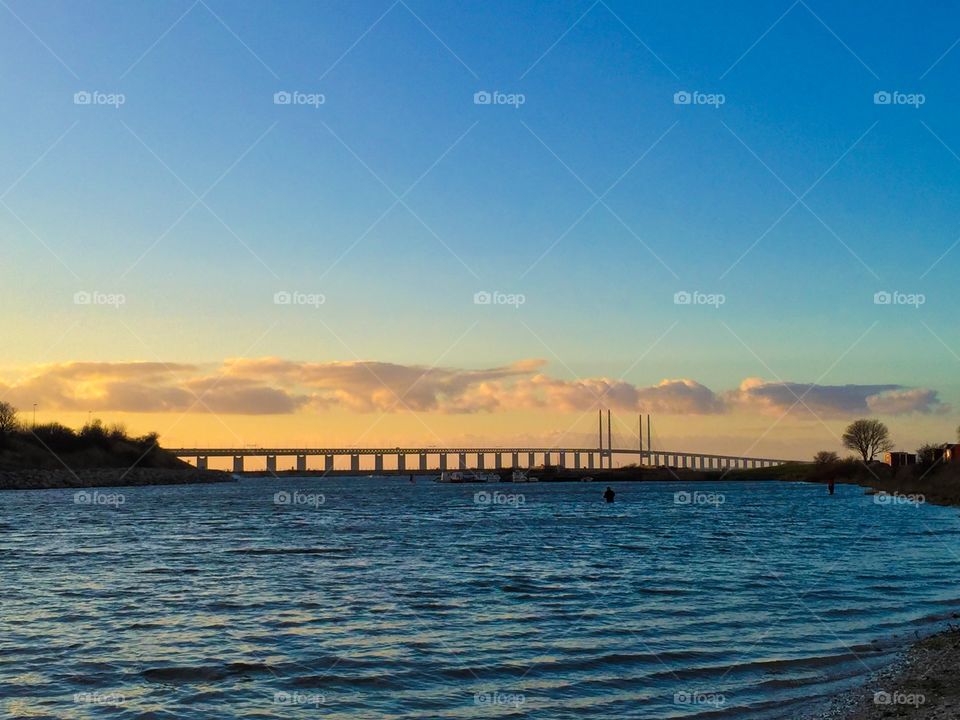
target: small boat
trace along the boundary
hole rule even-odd
[[[441,483],[461,484],[472,483],[499,482],[500,476],[494,473],[485,473],[477,471],[443,471],[440,477],[437,481]]]

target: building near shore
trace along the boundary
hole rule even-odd
[[[948,444],[944,446],[943,453],[943,462],[960,462],[960,444]]]
[[[894,468],[909,465],[915,465],[917,462],[917,457],[915,453],[898,451],[894,452],[886,452],[884,455],[884,463]]]

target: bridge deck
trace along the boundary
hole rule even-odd
[[[275,456],[298,456],[409,455],[508,454],[546,453],[622,455],[665,456],[747,460],[780,463],[801,462],[796,460],[665,450],[640,450],[636,448],[616,448],[612,450],[595,448],[564,448],[482,447],[444,448],[430,447],[404,448],[285,448],[174,448],[166,450],[177,457],[252,457]]]

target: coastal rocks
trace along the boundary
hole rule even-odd
[[[0,490],[15,490],[159,485],[201,483],[230,482],[235,480],[229,473],[218,471],[186,469],[128,468],[103,468],[99,469],[57,470],[39,469],[0,471]]]

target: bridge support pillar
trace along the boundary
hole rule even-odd
[[[495,456],[495,469],[500,470],[502,469],[502,454],[500,453],[496,453]]]
[[[244,472],[244,456],[233,456],[233,473],[240,473]]]
[[[207,470],[208,466],[208,458],[205,456],[198,456],[196,459],[196,468],[199,470]]]
[[[307,455],[297,455],[297,472],[306,472],[307,468]]]
[[[593,452],[589,452],[588,455],[588,469],[594,469],[595,465],[595,457]]]
[[[439,458],[439,468],[441,472],[446,471],[447,469],[447,455],[444,453],[440,453]]]
[[[477,470],[484,470],[485,457],[485,453],[477,453],[476,466]]]
[[[419,456],[419,471],[427,471],[427,454],[422,452]]]
[[[397,455],[397,466],[398,472],[406,472],[405,458],[404,454],[401,453]]]
[[[458,453],[458,460],[459,470],[466,470],[467,468],[466,453]]]
[[[543,457],[543,464],[545,467],[550,466],[551,462],[551,454],[548,450],[548,452],[544,452]]]
[[[374,462],[374,471],[377,473],[383,473],[383,454],[376,454]]]
[[[517,452],[513,452],[511,460],[512,460],[512,468],[514,469],[519,468],[519,455]]]
[[[275,473],[277,468],[276,459],[276,455],[268,455],[266,458],[266,469],[268,472]]]
[[[330,454],[326,454],[324,462],[324,468],[325,472],[330,472],[334,470],[334,456]]]
[[[535,465],[535,453],[531,452],[529,453],[528,454],[528,462],[527,467],[532,469]]]
[[[350,457],[351,471],[358,472],[360,468],[360,458],[359,454],[351,454]]]
[[[559,458],[558,462],[559,466],[561,469],[565,468],[566,464],[565,459],[566,461],[566,453],[562,451],[559,454]]]
[[[575,452],[574,455],[574,468],[578,470],[580,469],[581,465],[581,456],[579,452]]]

